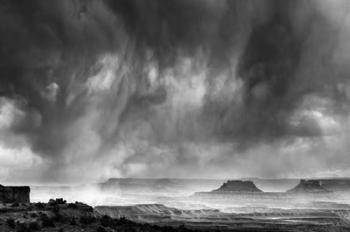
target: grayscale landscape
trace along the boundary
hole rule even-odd
[[[113,178],[103,183],[73,186],[31,186],[31,201],[36,202],[45,202],[62,197],[72,203],[77,197],[85,203],[93,207],[92,211],[97,218],[103,215],[118,219],[125,218],[136,223],[160,226],[160,231],[169,231],[169,226],[180,231],[184,228],[195,231],[333,231],[350,231],[350,179],[342,178],[312,179],[307,180],[287,179],[262,179],[256,178],[240,180],[177,179],[161,179]],[[55,227],[63,228],[67,231],[74,231],[75,226],[65,226],[64,222],[59,221]],[[81,217],[80,208],[76,214],[70,213],[68,217]],[[16,211],[16,207],[11,207],[10,213],[6,212],[7,216]],[[65,213],[65,204],[61,204],[61,211]],[[77,225],[87,229],[88,225]],[[48,212],[52,211],[49,206]]]
[[[246,231],[255,232],[350,232],[350,0],[0,0],[0,232],[142,232]]]

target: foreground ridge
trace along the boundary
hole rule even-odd
[[[0,204],[0,232],[12,232],[17,231],[23,232],[42,231],[49,232],[58,231],[71,232],[75,231],[98,232],[109,232],[113,231],[124,232],[136,231],[155,232],[171,231],[169,232],[181,231],[186,232],[197,231],[183,227],[175,227],[154,225],[134,222],[123,217],[115,218],[98,213],[94,208],[86,204],[80,202],[68,203],[61,198],[53,200],[52,198],[48,203],[34,203],[20,204],[16,203],[12,204]]]

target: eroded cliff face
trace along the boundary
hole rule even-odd
[[[30,201],[30,187],[26,186],[4,186],[0,185],[0,202],[3,203],[15,203],[13,202],[22,203],[29,203]]]
[[[307,180],[301,179],[303,180],[300,180],[299,184],[293,188],[287,191],[289,193],[325,193],[330,192],[330,191],[321,186],[321,184],[319,180]]]
[[[212,191],[215,192],[228,191],[235,192],[262,192],[262,190],[258,189],[252,181],[231,180],[230,180],[226,182],[218,189]]]

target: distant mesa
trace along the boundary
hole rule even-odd
[[[199,190],[209,190],[214,188],[223,182],[220,180],[211,179],[209,180],[203,179],[187,179],[165,178],[116,178],[112,178],[107,181],[99,184],[99,186],[102,190],[111,191],[117,191],[121,193],[133,193],[131,194],[140,193],[149,193],[154,194],[155,192],[160,193],[164,193],[168,192],[181,194],[184,192],[193,192]]]
[[[323,193],[332,192],[321,186],[321,182],[318,180],[309,180],[301,179],[298,185],[291,189],[286,192],[289,193]]]
[[[216,193],[221,192],[246,192],[244,193],[251,192],[263,192],[263,191],[256,187],[254,183],[251,181],[234,180],[230,180],[226,182],[220,187],[221,188],[211,191]]]
[[[14,187],[10,186],[4,186],[0,185],[0,202],[3,203],[30,203],[30,187],[26,186],[18,186]]]
[[[329,179],[317,179],[320,181],[320,185],[326,189],[332,191],[336,192],[343,191],[350,191],[350,179],[348,178],[331,178]]]

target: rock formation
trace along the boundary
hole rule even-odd
[[[218,189],[212,191],[215,192],[228,192],[226,191],[233,192],[262,192],[262,190],[258,189],[252,181],[233,180],[230,180],[226,182]]]
[[[4,186],[0,185],[0,202],[3,203],[29,203],[30,201],[30,188],[27,186],[20,186],[16,187],[8,186]]]
[[[293,188],[287,191],[289,193],[325,193],[330,192],[330,191],[321,186],[320,181],[318,180],[307,180],[301,179],[303,180],[300,180],[299,184]]]
[[[342,191],[350,191],[350,179],[348,178],[330,178],[328,179],[318,179],[320,183],[321,186],[330,191],[335,191],[333,192]]]

